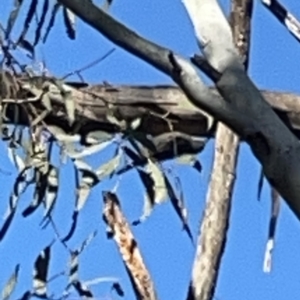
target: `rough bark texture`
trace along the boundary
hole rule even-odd
[[[144,262],[136,241],[131,231],[128,223],[121,210],[120,204],[116,194],[109,192],[103,192],[104,208],[103,215],[105,221],[109,227],[111,233],[118,247],[127,271],[131,280],[137,299],[142,300],[157,300],[156,291],[155,291],[153,282]]]
[[[194,264],[191,284],[188,297],[189,300],[209,300],[213,299],[222,259],[225,249],[227,232],[229,224],[230,212],[233,191],[236,175],[236,166],[239,150],[239,137],[226,126],[222,123],[218,123],[216,134],[214,163],[207,195],[206,206],[200,230]],[[250,31],[252,7],[252,0],[243,1],[237,0],[233,0],[231,11],[231,22],[233,33],[234,42],[243,60],[245,67],[248,67],[248,61],[250,42]]]
[[[150,86],[109,86],[101,84],[95,85],[86,85],[78,83],[65,83],[71,87],[72,98],[75,102],[76,112],[75,125],[70,128],[64,106],[64,98],[52,100],[53,110],[47,116],[45,120],[46,124],[60,126],[69,134],[74,133],[85,135],[92,130],[103,130],[109,132],[121,132],[119,128],[109,122],[107,118],[107,106],[111,103],[115,115],[128,123],[132,120],[138,118],[143,119],[138,130],[156,136],[170,132],[170,123],[173,131],[183,133],[190,136],[204,137],[214,135],[212,128],[213,118],[208,114],[191,103],[181,89],[172,85]],[[297,136],[300,137],[300,96],[290,93],[261,90],[262,94],[267,101]],[[8,94],[0,79],[0,94],[3,99],[2,103],[8,102],[6,115],[8,123],[14,123],[14,113],[17,105],[20,109],[19,123],[24,123],[28,122],[29,105],[33,105],[39,114],[44,108],[40,101],[27,101],[32,95],[30,91],[25,91],[18,85],[12,96]],[[211,89],[216,98],[222,98],[213,87]],[[28,79],[18,78],[21,83],[26,83]],[[39,78],[43,84],[47,79]]]
[[[112,133],[117,133],[123,130],[107,119],[108,106],[109,104],[115,116],[129,124],[133,119],[140,118],[141,122],[138,131],[154,136],[153,142],[156,146],[156,153],[152,154],[159,160],[171,159],[176,155],[187,153],[197,154],[203,149],[204,143],[200,138],[209,138],[215,135],[214,119],[209,115],[192,104],[180,88],[173,86],[122,86],[90,85],[78,83],[66,83],[71,89],[72,98],[76,106],[75,123],[70,127],[66,112],[63,98],[56,97],[52,101],[52,110],[48,113],[43,121],[48,125],[54,125],[60,127],[68,134],[78,134],[82,137],[95,130],[100,130]],[[10,88],[0,80],[0,92],[3,104],[7,103],[4,122],[15,124],[28,124],[29,119],[41,114],[45,109],[40,100],[27,100],[34,96],[30,89],[23,90],[24,84],[28,84],[29,78],[15,78],[15,82]],[[265,98],[277,113],[298,137],[300,137],[299,129],[300,121],[300,97],[293,94],[266,91],[262,91]],[[44,85],[50,79],[44,78],[36,78],[36,87]],[[215,89],[210,88],[216,98],[222,99]],[[19,111],[19,119],[15,119],[16,107]],[[174,142],[176,142],[178,152],[174,154]]]

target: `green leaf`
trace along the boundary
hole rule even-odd
[[[14,1],[14,7],[11,11],[9,16],[6,28],[5,37],[6,40],[10,38],[9,37],[13,28],[17,18],[23,1],[21,0],[16,0],[18,1]]]
[[[97,130],[95,131],[88,132],[88,133],[85,137],[85,139],[86,143],[91,144],[96,144],[105,142],[112,139],[114,135],[110,133],[104,132],[106,131]]]
[[[75,35],[76,31],[75,27],[76,23],[76,15],[70,10],[64,7],[63,8],[63,15],[64,21],[66,28],[68,37],[73,40],[75,39]]]
[[[166,185],[168,192],[169,197],[172,205],[180,219],[183,225],[183,229],[185,230],[192,242],[193,244],[193,237],[190,229],[188,223],[188,218],[187,209],[184,202],[184,197],[182,188],[181,183],[179,177],[176,177],[175,179],[177,187],[179,190],[179,196],[177,196],[175,191],[170,181],[166,175],[164,175]]]
[[[64,102],[65,107],[69,123],[70,126],[72,126],[75,120],[75,103],[73,98],[71,92],[65,92],[63,96]]]
[[[34,17],[35,13],[37,13],[38,1],[39,0],[31,0],[28,11],[26,17],[25,21],[22,28],[24,28],[23,29],[19,38],[17,44],[21,43],[24,39],[27,32]]]
[[[150,159],[148,159],[148,163],[145,168],[147,173],[150,175],[154,183],[154,192],[155,196],[154,198],[154,202],[158,204],[163,202],[167,197],[168,195],[165,181],[165,177],[159,166],[156,164]]]
[[[100,181],[102,181],[105,177],[110,176],[111,176],[115,173],[121,162],[122,154],[120,151],[118,154],[106,163],[100,166],[95,172],[97,175]]]
[[[39,297],[46,298],[47,296],[47,279],[49,267],[49,264],[51,256],[51,248],[52,244],[43,249],[36,259],[34,264],[33,277],[33,287],[35,294]]]
[[[49,5],[49,0],[44,0],[42,11],[41,17],[39,19],[35,32],[34,46],[36,46],[38,43],[40,39],[41,35],[41,31],[43,26],[45,22],[47,11],[48,13]]]
[[[20,265],[18,264],[15,268],[15,269],[13,273],[10,277],[1,293],[1,299],[4,300],[9,300],[9,299],[13,292],[16,286],[18,279],[18,277]]]
[[[142,119],[140,118],[136,118],[138,119],[134,119],[130,124],[130,128],[133,130],[135,130],[140,126],[141,122]]]
[[[60,7],[61,7],[61,4],[57,2],[56,2],[53,7],[52,10],[51,14],[51,18],[50,19],[47,27],[45,31],[45,34],[43,38],[43,42],[44,44],[47,40],[49,34],[54,25],[55,21],[55,18],[58,12]]]
[[[70,158],[75,159],[80,159],[87,156],[97,153],[101,151],[110,145],[115,141],[113,140],[109,140],[111,141],[108,141],[93,145],[88,147],[84,147],[81,151],[66,151],[66,153]]]
[[[195,169],[199,172],[201,172],[202,168],[201,164],[198,160],[197,158],[197,154],[185,154],[176,158],[177,163],[193,166],[192,167]]]
[[[136,226],[143,222],[149,217],[153,210],[154,204],[151,200],[148,194],[145,194],[144,197],[144,203],[142,215],[140,216],[138,220],[132,222],[132,225]]]
[[[45,211],[43,219],[41,223],[42,224],[47,220],[48,220],[51,215],[57,199],[59,183],[58,174],[58,169],[51,165],[50,166],[47,176],[47,187],[46,187],[44,203],[45,207]],[[43,227],[44,227],[48,224],[46,223]]]

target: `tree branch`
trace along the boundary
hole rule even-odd
[[[231,40],[226,38],[228,45],[221,45],[217,40],[222,33],[222,27],[226,36],[227,32],[227,25],[223,22],[224,18],[221,18],[218,3],[214,0],[209,0],[198,1],[192,0],[188,2],[190,9],[196,9],[197,13],[191,14],[197,38],[204,38],[204,43],[200,41],[205,48],[204,53],[208,61],[221,75],[220,79],[216,81],[216,87],[225,100],[222,106],[214,107],[219,110],[220,120],[226,123],[248,142],[254,154],[262,164],[264,173],[269,181],[287,202],[296,215],[300,219],[300,203],[299,199],[300,187],[299,183],[300,177],[300,145],[298,141],[267,103],[245,72],[238,56],[232,49]],[[181,79],[181,85],[189,96],[202,108],[203,100],[195,93],[203,90],[196,73],[190,66],[178,60],[181,68],[179,75]],[[230,117],[224,118],[224,112],[235,111]],[[216,26],[216,31],[213,23],[220,19],[219,26]]]
[[[156,158],[160,160],[174,157],[174,143],[176,139],[178,155],[186,153],[198,153],[203,147],[203,143],[198,137],[206,138],[214,136],[213,118],[202,110],[191,104],[184,93],[178,88],[174,86],[123,86],[91,85],[65,82],[71,92],[71,97],[75,103],[76,112],[74,125],[70,127],[63,100],[56,98],[52,103],[53,109],[44,120],[47,125],[54,125],[60,127],[68,134],[77,134],[82,137],[87,136],[90,132],[99,130],[111,133],[117,133],[121,130],[110,123],[107,118],[107,105],[110,103],[116,116],[128,123],[140,117],[141,121],[138,131],[155,136],[154,144],[157,140],[157,151]],[[0,93],[3,100],[2,104],[9,102],[6,111],[6,123],[15,124],[15,109],[19,107],[19,124],[28,125],[29,104],[33,105],[39,115],[43,112],[44,108],[39,99],[34,102],[28,102],[28,98],[34,97],[30,91],[24,90],[22,86],[28,83],[29,78],[16,78],[17,82],[14,99],[7,99],[9,95],[0,78]],[[294,134],[300,137],[299,127],[300,123],[300,96],[293,94],[268,91],[262,91],[264,96],[276,112],[290,127]],[[41,85],[45,85],[49,81],[54,79],[44,78],[37,78]],[[211,88],[214,97],[222,99],[215,89]]]
[[[236,175],[236,166],[239,149],[239,137],[235,134],[224,124],[218,123],[216,135],[215,150],[215,155],[210,182],[206,198],[206,206],[200,230],[199,235],[195,259],[193,267],[193,272],[189,290],[188,300],[209,300],[213,299],[218,278],[221,261],[226,245],[226,239],[229,223],[230,211],[233,191]],[[233,0],[231,10],[231,22],[234,42],[245,65],[247,68],[248,62],[250,39],[250,26],[253,2],[250,0],[245,1]]]
[[[111,192],[103,192],[104,209],[103,210],[103,217],[110,230],[111,237],[113,237],[119,249],[121,255],[135,292],[137,299],[144,300],[157,300],[156,292],[149,272],[145,264],[137,243],[130,228],[128,223],[121,210],[119,200],[115,194]]]

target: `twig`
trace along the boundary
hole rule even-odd
[[[76,74],[78,75],[82,72],[90,68],[103,61],[113,53],[113,52],[117,49],[113,48],[110,50],[105,54],[99,58],[89,63],[83,67],[79,69],[69,73],[65,75],[62,79],[63,80],[64,80],[69,77]]]

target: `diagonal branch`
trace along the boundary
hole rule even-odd
[[[216,135],[215,148],[215,155],[211,177],[207,195],[206,206],[200,230],[193,269],[192,277],[189,289],[188,300],[209,300],[213,299],[218,278],[221,261],[225,249],[226,239],[229,223],[230,211],[234,184],[236,176],[236,166],[239,150],[239,137],[234,133],[224,124],[218,123]],[[232,0],[231,15],[231,23],[234,42],[247,68],[248,62],[250,43],[250,30],[252,10],[253,4],[252,0],[242,1],[236,0]]]
[[[225,100],[222,104],[215,108],[219,110],[218,118],[229,126],[246,139],[256,157],[262,165],[264,173],[269,181],[287,202],[299,219],[300,215],[300,203],[299,199],[300,187],[299,183],[300,175],[300,146],[298,141],[288,130],[285,124],[281,121],[268,104],[245,72],[240,59],[231,45],[231,39],[227,38],[228,45],[222,46],[218,41],[224,27],[224,36],[228,35],[226,22],[220,16],[217,0],[203,0],[199,2],[190,0],[197,12],[193,14],[193,22],[197,36],[201,41],[204,48],[203,52],[211,67],[216,70],[207,73],[215,82],[218,90]],[[197,75],[196,71],[177,56],[173,64],[177,67],[178,83],[181,78],[181,86],[194,103],[204,107],[204,100],[196,94],[203,92],[203,85]],[[216,20],[220,21],[217,27],[213,26]],[[223,119],[225,113],[230,117]],[[210,100],[208,94],[205,100]],[[201,22],[203,17],[206,22]],[[219,51],[214,51],[215,46]],[[219,57],[214,55],[220,53]]]
[[[111,234],[117,244],[127,271],[131,280],[137,299],[144,300],[156,300],[157,298],[152,279],[148,270],[146,267],[136,241],[131,231],[128,223],[122,212],[118,198],[113,192],[103,192],[103,198],[104,204],[103,217],[109,228]]]
[[[281,23],[285,26],[292,35],[296,38],[299,43],[300,41],[300,23],[294,15],[292,14],[283,6],[276,0],[261,0],[265,7],[267,7],[279,21]]]

